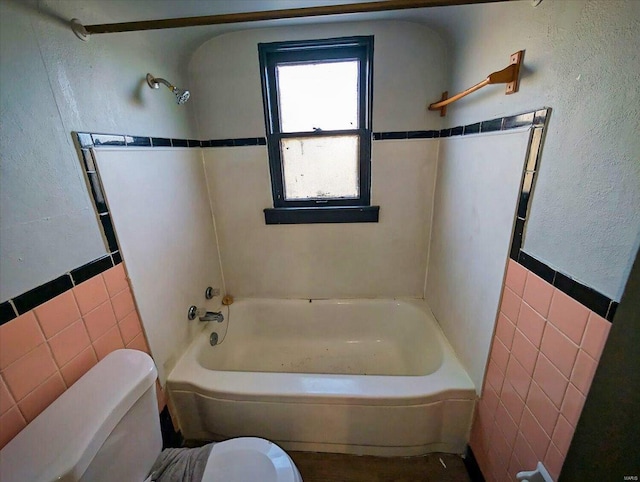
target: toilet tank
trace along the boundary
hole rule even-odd
[[[109,354],[66,391],[0,451],[0,482],[104,481],[143,482],[161,450],[162,443],[155,390],[156,368],[151,358],[141,351],[122,349]]]

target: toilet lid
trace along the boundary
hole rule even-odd
[[[274,443],[264,439],[252,437],[242,437],[218,443],[214,445],[205,468],[202,482],[217,482],[221,481],[230,482],[297,482],[301,481],[296,468],[287,453]]]

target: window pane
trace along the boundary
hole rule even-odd
[[[280,65],[276,67],[277,72],[281,127],[282,132],[297,132],[312,131],[318,128],[324,130],[358,129],[358,60],[353,61],[289,64]]]
[[[281,144],[282,153],[285,200],[325,199],[330,198],[359,198],[358,152],[359,148],[359,136],[332,136],[330,137],[310,137],[290,139],[282,139]]]

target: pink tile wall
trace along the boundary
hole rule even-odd
[[[122,262],[121,263],[7,323],[0,327],[0,449],[95,364],[113,350],[126,347],[149,352]],[[158,405],[161,410],[166,402],[161,389],[158,393]]]
[[[514,481],[516,472],[534,469],[538,461],[542,461],[556,481],[559,475],[610,328],[610,323],[512,260],[509,260],[502,299],[481,399],[478,405],[471,433],[470,445],[487,481]]]

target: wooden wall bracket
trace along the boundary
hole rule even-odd
[[[520,69],[524,55],[524,49],[515,53],[510,56],[510,64],[504,69],[492,73],[485,79],[481,82],[460,93],[448,98],[448,92],[444,92],[440,101],[430,104],[428,110],[440,110],[440,116],[446,116],[446,106],[488,85],[506,83],[505,95],[509,95],[518,92],[519,88],[519,81]]]

